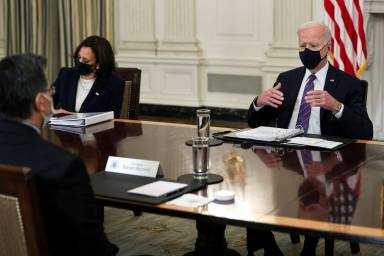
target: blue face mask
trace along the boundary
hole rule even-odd
[[[47,125],[49,122],[51,118],[54,114],[55,109],[54,108],[53,101],[52,97],[45,94],[45,93],[41,94],[48,100],[50,101],[50,113],[46,116],[43,112],[41,113],[43,118],[42,125],[42,127],[48,126]]]

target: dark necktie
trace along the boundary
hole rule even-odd
[[[304,166],[307,165],[312,164],[313,162],[312,152],[308,150],[301,150],[300,152]]]
[[[308,79],[306,84],[304,90],[302,97],[298,115],[296,126],[296,128],[301,128],[303,129],[305,133],[307,133],[309,124],[309,120],[311,113],[311,105],[305,101],[304,97],[305,97],[308,92],[314,89],[314,81],[317,77],[313,74],[311,74]]]

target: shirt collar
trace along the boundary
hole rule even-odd
[[[21,123],[32,128],[33,129],[40,135],[41,133],[40,129],[34,125],[26,121],[21,121]]]
[[[321,83],[319,84],[324,84],[326,79],[327,72],[329,68],[329,64],[330,63],[326,62],[326,65],[319,70],[319,71],[315,73],[316,77],[316,79]],[[309,69],[306,69],[305,75],[304,77],[304,81],[308,81],[307,80],[312,73],[311,73]]]

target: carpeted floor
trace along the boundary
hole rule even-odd
[[[193,249],[196,236],[195,222],[191,220],[170,217],[146,213],[139,217],[135,217],[132,211],[105,207],[105,223],[106,232],[110,240],[120,247],[120,251],[119,255],[139,255],[174,256],[179,256],[192,250]],[[246,255],[245,229],[243,228],[228,226],[226,230],[226,236],[229,247],[236,250],[242,255]],[[275,233],[276,239],[284,254],[288,256],[294,256],[299,255],[303,244],[291,244],[290,239],[288,234],[280,233]],[[384,247],[382,246],[361,244],[361,253],[356,255],[367,255],[371,256],[380,255],[384,255]],[[344,241],[337,241],[335,244],[335,256],[350,255],[349,243]],[[324,245],[322,240],[317,249],[318,255],[324,255]],[[258,251],[253,255],[263,255],[263,251]]]

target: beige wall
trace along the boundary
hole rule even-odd
[[[141,103],[193,106],[203,105],[208,106],[239,108],[247,108],[251,100],[256,96],[252,93],[244,93],[251,86],[244,81],[262,81],[255,85],[255,92],[270,87],[279,72],[299,65],[296,46],[296,29],[299,24],[315,18],[322,18],[322,7],[317,0],[171,0],[120,0],[115,2],[117,59],[120,66],[135,66],[143,69]],[[230,75],[251,77],[251,79],[241,79],[231,86],[223,81],[223,92],[209,90],[209,88],[218,88],[220,81],[216,79],[216,85],[209,84],[209,74],[221,75]],[[228,76],[222,76],[223,80]]]
[[[5,0],[0,0],[0,58],[4,57],[5,55]]]

